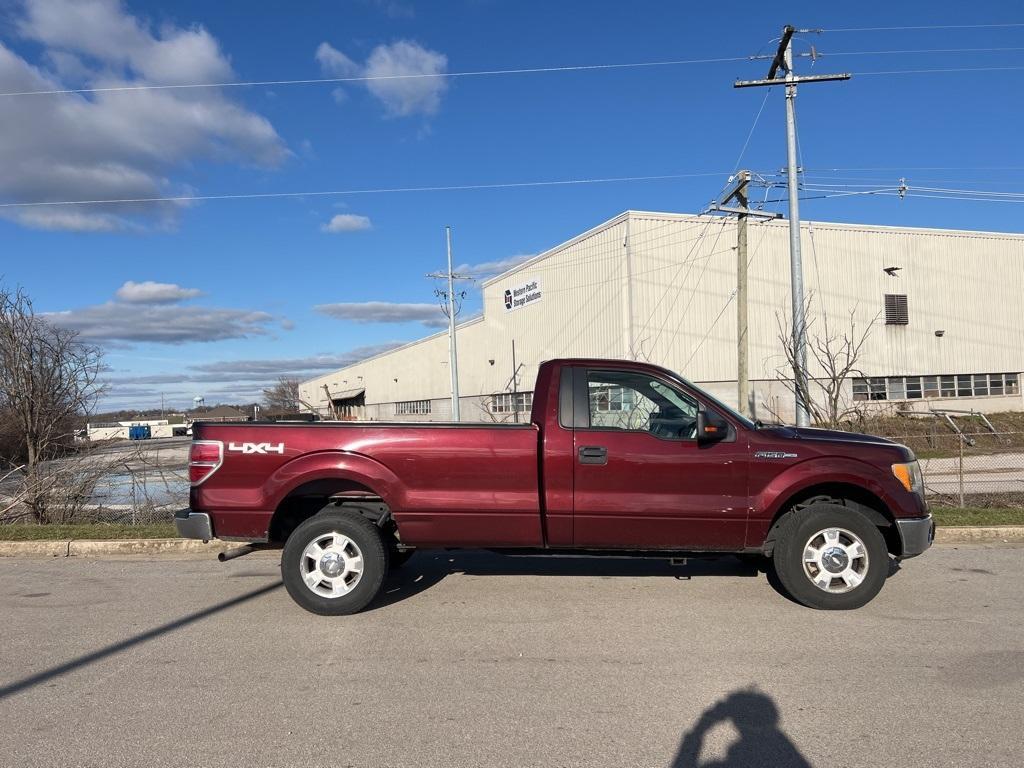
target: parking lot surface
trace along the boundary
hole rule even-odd
[[[199,559],[0,559],[0,764],[14,766],[672,766],[1020,766],[1024,757],[1024,547],[980,546],[938,547],[902,566],[875,601],[855,613],[813,612],[781,597],[764,578],[732,558],[674,566],[659,561],[514,558],[485,553],[419,553],[388,582],[384,597],[361,615],[331,619],[304,613],[283,592],[275,553],[260,553],[224,564]]]

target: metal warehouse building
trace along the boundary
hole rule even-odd
[[[675,370],[733,406],[737,399],[737,222],[731,218],[628,211],[484,283],[482,315],[458,325],[460,408],[463,421],[509,420],[516,406],[527,411],[539,362],[556,357],[600,357],[641,359]],[[993,411],[1022,409],[1020,373],[1024,367],[1024,235],[804,222],[802,236],[805,291],[811,297],[809,341],[828,323],[833,330],[849,329],[851,312],[858,332],[872,326],[857,365],[862,375],[847,380],[848,398],[922,409],[936,407]],[[374,420],[447,420],[451,413],[447,332],[440,333],[301,384],[300,400],[325,416]],[[793,397],[778,380],[787,367],[779,337],[790,311],[788,222],[749,223],[748,246],[749,375],[752,392],[750,407],[758,418],[793,418]],[[811,355],[810,376],[821,376]],[[518,373],[513,383],[513,341]]]

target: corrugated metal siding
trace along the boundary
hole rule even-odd
[[[735,289],[736,257],[735,223],[728,219],[708,217],[668,218],[637,216],[632,220],[630,257],[633,277],[633,357],[673,367],[685,375],[694,376],[696,372],[708,379],[726,379],[735,376],[736,363],[735,342],[727,343],[735,337],[735,308],[728,317],[723,310]]]
[[[514,338],[521,369],[518,390],[531,390],[540,361],[564,356],[633,357],[667,366],[698,382],[718,382],[713,389],[726,396],[736,378],[736,225],[733,219],[635,212],[618,217],[483,285],[484,318],[459,329],[460,390],[465,399],[505,392],[512,373],[511,343]],[[848,332],[851,314],[858,330],[872,329],[859,366],[867,376],[1024,371],[1024,326],[1017,316],[1024,290],[1024,236],[805,223],[802,233],[805,290],[811,301],[811,336]],[[365,386],[368,413],[385,414],[392,402],[425,399],[444,402],[449,395],[447,335],[443,333],[301,385],[303,399],[313,404],[324,401],[323,382],[334,391]],[[748,236],[750,379],[770,382],[785,365],[778,337],[790,314],[788,223],[750,222]],[[504,309],[504,289],[533,280],[541,282],[542,300],[514,311]],[[885,326],[882,312],[885,293],[908,295],[909,325]],[[464,409],[464,419],[481,419],[480,406]],[[889,277],[883,269],[899,265],[898,277]]]

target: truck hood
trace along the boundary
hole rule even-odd
[[[819,441],[833,443],[838,447],[844,444],[863,444],[894,448],[902,452],[907,460],[913,460],[913,453],[905,446],[888,439],[872,435],[820,428],[804,427],[779,426],[777,427],[767,427],[759,430],[784,439]]]

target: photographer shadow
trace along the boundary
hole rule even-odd
[[[779,711],[772,698],[756,690],[744,690],[733,692],[704,712],[691,730],[685,733],[670,768],[740,768],[768,766],[775,768],[812,768],[811,764],[781,729]],[[720,723],[732,723],[740,737],[729,746],[723,759],[700,763],[700,756],[707,734]]]

